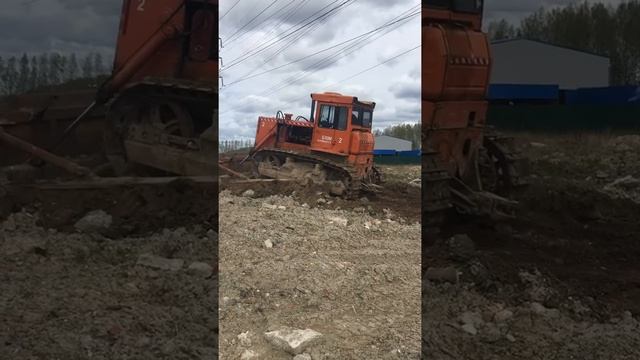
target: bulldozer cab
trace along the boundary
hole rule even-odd
[[[343,95],[336,93],[324,93],[322,94],[312,94],[311,117],[310,121],[314,123],[314,129],[311,141],[311,150],[346,156],[358,152],[362,144],[369,143],[364,137],[372,137],[371,132],[373,112],[376,103],[360,102],[356,97]]]

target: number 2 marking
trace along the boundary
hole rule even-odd
[[[137,11],[143,12],[145,11],[145,7],[146,3],[147,0],[138,0],[139,2],[139,6],[137,7]]]

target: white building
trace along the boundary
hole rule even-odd
[[[572,89],[588,87],[609,87],[610,62],[609,58],[582,51],[557,46],[543,42],[524,39],[497,40],[491,44],[493,64],[490,84],[559,85],[560,89]]]
[[[385,150],[408,151],[412,151],[412,142],[406,140],[384,135],[375,137],[375,145],[374,150]]]

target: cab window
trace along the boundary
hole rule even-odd
[[[371,111],[363,111],[362,114],[362,126],[367,128],[371,128],[372,122],[372,115]]]
[[[369,110],[361,109],[363,108],[357,108],[359,109],[354,109],[352,112],[352,123],[353,125],[362,127],[369,128],[371,127],[371,122],[372,112]]]
[[[322,128],[340,130],[346,130],[347,126],[347,113],[348,109],[346,107],[342,107],[330,105],[321,105],[320,110],[320,114],[318,126]]]

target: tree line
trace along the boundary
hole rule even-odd
[[[75,53],[63,54],[54,52],[35,55],[24,54],[20,56],[12,56],[6,59],[0,56],[0,95],[9,95],[20,94],[51,86],[60,85],[76,79],[92,79],[106,74],[110,71],[105,65],[103,55],[98,52],[89,53],[80,59]]]
[[[375,130],[374,133],[375,136],[379,136],[384,135],[402,139],[412,142],[412,150],[421,149],[421,142],[422,126],[421,122],[416,124],[404,124],[394,125],[386,128],[382,130]]]
[[[614,6],[601,3],[590,3],[586,1],[548,10],[543,8],[523,19],[519,25],[513,25],[506,20],[494,21],[488,25],[488,32],[491,40],[500,40],[514,38],[523,38],[542,41],[557,45],[594,53],[609,57],[611,62],[610,77],[612,85],[640,85],[640,26],[640,0],[630,0]]]

